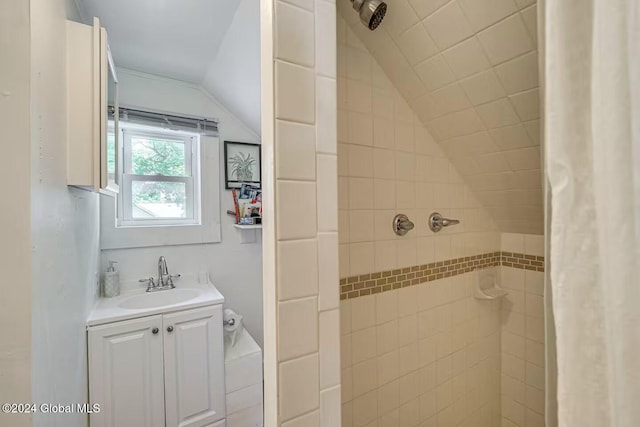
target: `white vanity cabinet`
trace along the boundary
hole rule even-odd
[[[89,386],[90,402],[100,404],[101,411],[91,415],[91,427],[193,427],[224,426],[225,406],[224,367],[224,351],[222,325],[222,304],[88,327],[89,357]]]
[[[118,83],[107,40],[107,32],[100,24],[98,19],[94,18],[93,26],[67,20],[66,36],[67,92],[67,184],[97,192],[99,191],[109,194],[118,193],[118,170]]]

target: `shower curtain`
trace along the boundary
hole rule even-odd
[[[557,399],[557,422],[559,427],[640,427],[640,0],[547,0],[541,2],[541,52],[543,57],[544,153],[549,199],[547,228],[551,318],[556,338],[557,396],[548,392],[548,399]]]

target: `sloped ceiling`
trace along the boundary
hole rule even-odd
[[[239,2],[224,0],[186,0],[182,1],[164,0],[76,0],[81,15],[85,23],[90,24],[94,16],[99,17],[101,23],[108,31],[112,54],[117,65],[127,68],[198,84],[202,82],[207,72],[209,64],[214,58],[237,9]]]
[[[117,66],[197,84],[212,94],[256,133],[260,134],[260,62],[259,2],[254,0],[181,0],[75,0],[83,21],[88,25],[96,15],[108,32],[111,50]]]
[[[337,0],[338,11],[371,53],[451,160],[477,197],[490,213],[502,232],[543,233],[542,183],[540,152],[536,5],[535,0],[385,0],[388,5],[387,14],[379,28],[372,32],[361,24],[349,0]]]

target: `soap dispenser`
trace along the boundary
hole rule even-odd
[[[120,295],[120,283],[119,272],[115,268],[116,261],[109,261],[109,266],[107,270],[104,274],[103,291],[103,295],[106,297],[114,297]]]

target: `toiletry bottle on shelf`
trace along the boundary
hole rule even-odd
[[[117,262],[113,261],[109,261],[109,266],[107,270],[104,275],[103,290],[103,295],[106,297],[114,297],[120,295],[120,284],[119,271],[115,270],[115,265]]]

